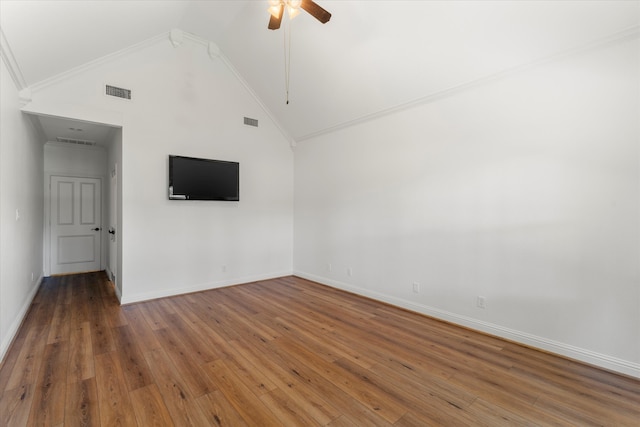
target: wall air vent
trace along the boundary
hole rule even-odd
[[[246,117],[244,117],[244,124],[247,125],[251,126],[258,127],[258,121],[259,120]]]
[[[106,95],[112,96],[124,99],[131,100],[132,90],[117,87],[108,85],[106,85]]]
[[[58,142],[71,144],[89,146],[98,146],[97,142],[88,140],[74,139],[70,138],[58,137],[56,138],[57,142]]]

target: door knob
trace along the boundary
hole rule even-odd
[[[98,227],[91,229],[94,231],[99,231],[102,229]]]

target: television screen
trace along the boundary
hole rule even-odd
[[[208,200],[239,201],[239,162],[234,162],[169,155],[169,200]]]

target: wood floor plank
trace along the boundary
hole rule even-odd
[[[90,323],[91,339],[94,355],[98,355],[111,352],[115,350],[113,339],[111,332],[111,328],[107,320],[104,312],[100,306],[102,304],[97,304],[99,305],[90,311]]]
[[[240,414],[247,424],[265,426],[278,426],[282,424],[276,417],[254,393],[239,380],[233,370],[229,368],[223,360],[217,360],[206,365],[206,372],[217,385],[222,393],[238,413]]]
[[[194,397],[198,397],[216,390],[216,387],[204,373],[201,367],[203,364],[194,359],[190,350],[170,329],[160,329],[155,332],[161,344],[167,355],[172,361],[176,370],[179,372],[181,378]]]
[[[112,352],[95,355],[96,382],[100,416],[100,424],[104,426],[131,426],[136,425],[134,414],[126,384],[118,356]]]
[[[34,392],[34,401],[37,405],[31,413],[29,423],[33,425],[56,425],[64,422],[64,416],[66,389],[68,350],[69,344],[65,341],[61,341],[46,345],[44,351],[42,364],[38,376]]]
[[[136,343],[135,338],[128,325],[116,327],[111,329],[115,345],[118,350],[116,354],[119,357],[126,383],[127,383],[129,392],[153,383],[154,381],[147,365],[145,358]]]
[[[28,425],[49,425],[54,426],[64,422],[65,401],[66,393],[66,382],[56,381],[47,383],[35,386],[32,406],[28,423]]]
[[[429,378],[435,376],[445,379],[449,378],[457,372],[456,368],[452,365],[451,361],[445,362],[432,356],[428,358],[414,352],[410,351],[403,347],[399,348],[390,344],[382,343],[378,343],[375,347],[368,344],[369,340],[353,340],[352,336],[348,333],[342,333],[339,331],[333,331],[325,338],[331,342],[348,349],[351,346],[351,354],[356,356],[349,358],[367,369],[379,364],[386,365],[400,371],[409,371],[412,377],[417,376],[425,376]],[[361,361],[363,357],[368,364],[363,364]],[[362,354],[366,355],[361,357]]]
[[[219,358],[217,353],[208,346],[206,341],[203,341],[199,335],[178,315],[174,313],[168,315],[166,318],[171,326],[162,330],[167,331],[174,337],[180,341],[184,347],[188,348],[191,356],[197,364],[204,364],[210,362]]]
[[[191,327],[192,331],[200,342],[204,345],[216,356],[214,360],[226,358],[226,346],[227,340],[215,330],[215,325],[209,324],[199,316],[196,313],[193,309],[194,306],[189,301],[188,296],[173,298],[171,302],[176,309],[176,314],[181,317],[183,321]]]
[[[95,373],[93,349],[91,338],[90,323],[86,320],[77,327],[72,328],[70,335],[70,349],[68,369],[68,381],[76,382],[88,379],[94,377]]]
[[[190,297],[190,308],[200,320],[216,331],[225,341],[237,339],[240,338],[232,321],[226,314],[219,311],[219,304],[216,300],[206,293],[203,293],[198,300],[191,296]]]
[[[156,349],[144,354],[150,368],[153,374],[160,393],[167,408],[176,425],[185,426],[199,426],[206,425],[206,419],[200,408],[195,401],[170,359],[162,349]]]
[[[397,421],[407,410],[402,402],[397,401],[395,397],[388,394],[366,381],[363,381],[349,372],[332,363],[323,360],[317,357],[296,343],[291,341],[279,340],[277,347],[288,353],[328,380],[334,386],[340,389],[354,399],[390,423]]]
[[[317,334],[310,330],[284,319],[278,317],[278,318],[273,319],[274,327],[279,328],[285,332],[286,330],[288,338],[295,338],[305,343],[308,349],[314,352],[318,357],[322,357],[325,361],[332,362],[347,355],[343,352],[340,352],[336,346],[332,345],[326,345],[326,341],[321,338],[326,334]]]
[[[331,421],[331,422],[325,425],[328,427],[360,427],[364,425],[360,422],[358,422],[352,419],[346,415],[341,415],[341,416]]]
[[[288,394],[280,389],[276,389],[264,394],[260,398],[265,404],[271,410],[282,425],[301,426],[307,426],[320,425],[303,407],[299,405],[287,395]]]
[[[457,409],[466,408],[476,400],[477,396],[465,390],[435,376],[430,377],[426,376],[411,375],[412,371],[401,370],[382,364],[377,364],[367,370],[362,369],[348,360],[344,359],[335,363],[361,375],[372,374],[386,382],[390,383],[391,387],[396,387],[398,391],[405,394],[404,400],[408,402],[417,399],[411,407],[419,407],[422,403],[430,405],[429,410],[455,411]]]
[[[7,389],[10,378],[15,370],[14,368],[18,360],[18,357],[21,352],[25,339],[23,338],[16,338],[11,345],[8,350],[5,358],[0,365],[0,397],[3,391]]]
[[[71,298],[67,303],[72,307],[71,314],[71,328],[76,327],[85,322],[90,322],[90,311],[92,307],[88,287],[92,286],[85,281],[84,283],[79,280],[70,282],[72,290],[71,294]]]
[[[276,349],[272,351],[278,355],[289,371],[294,374],[298,383],[305,383],[320,396],[339,413],[348,415],[350,419],[358,420],[360,425],[381,426],[388,426],[392,424],[384,419],[375,408],[371,408],[367,405],[356,398],[350,393],[337,386],[321,373],[316,371],[300,360],[290,355],[285,351]]]
[[[595,387],[573,380],[569,380],[555,376],[541,375],[537,373],[514,368],[508,371],[521,381],[525,381],[540,391],[540,395],[564,402],[565,405],[588,406],[590,412],[605,414],[609,413],[608,407],[614,406],[618,408],[612,422],[619,417],[623,419],[634,418],[640,420],[640,398],[627,395],[626,393],[613,393],[606,387]],[[554,387],[550,388],[551,383]]]
[[[637,397],[640,393],[640,388],[626,388],[619,383],[614,385],[591,378],[573,375],[568,366],[556,366],[552,363],[545,363],[541,360],[536,362],[534,357],[528,357],[516,361],[510,372],[522,378],[523,381],[534,383],[542,387],[553,385],[554,389],[566,391],[574,395],[589,397],[598,401],[612,405],[617,405],[636,412],[636,416],[640,419],[640,401]]]
[[[171,426],[175,425],[160,393],[156,384],[152,384],[136,389],[130,393],[132,404],[139,426]]]
[[[388,426],[555,426],[596,425],[637,426],[640,418],[640,381],[530,348],[292,276],[150,301],[119,307],[113,284],[101,273],[45,277],[0,367],[0,426],[55,425],[119,426],[166,425],[248,426],[259,425]]]
[[[35,386],[32,384],[27,384],[4,392],[0,394],[0,425],[5,426],[26,426],[29,418],[34,395]]]
[[[145,319],[152,330],[155,330],[169,327],[164,318],[161,310],[161,306],[156,300],[150,301],[137,305],[142,315]]]
[[[218,390],[217,390],[200,397],[197,401],[208,421],[208,425],[222,427],[248,427],[248,425],[241,416],[230,403],[226,397]]]
[[[41,333],[35,326],[27,335],[24,340],[6,385],[6,390],[14,389],[20,386],[30,384],[34,384],[42,361],[42,356],[44,352],[45,343]]]
[[[539,397],[534,406],[569,422],[576,425],[602,425],[602,420],[606,418],[608,423],[612,425],[624,425],[631,420],[640,421],[636,415],[632,415],[627,412],[618,412],[614,414],[610,413],[609,407],[598,402],[592,401],[581,401],[568,395],[550,394]]]
[[[494,427],[531,426],[532,422],[526,418],[513,413],[497,405],[487,402],[482,399],[477,399],[467,408],[467,412],[474,421],[479,425],[484,425]],[[556,425],[560,425],[560,420],[554,423]]]
[[[24,338],[29,334],[38,338],[35,339],[43,345],[48,335],[51,318],[55,309],[55,305],[51,304],[35,302],[35,298],[22,324],[17,333],[17,338]],[[43,291],[39,290],[36,296],[43,294]]]
[[[239,355],[251,363],[266,376],[270,379],[270,381],[282,390],[287,390],[289,396],[297,402],[304,402],[304,405],[311,416],[321,424],[325,424],[339,416],[341,412],[325,400],[319,391],[309,387],[307,383],[294,368],[291,369],[287,363],[280,358],[278,354],[253,346],[237,341],[229,342]]]
[[[60,341],[65,341],[69,339],[70,331],[70,321],[71,311],[68,304],[58,304],[55,308],[54,314],[50,324],[48,337],[46,342],[49,344]]]
[[[238,332],[242,332],[245,336],[250,335],[258,339],[265,341],[269,341],[278,337],[280,333],[263,323],[258,323],[253,320],[255,315],[247,316],[240,313],[224,304],[220,304],[218,307],[219,312],[224,314],[227,318],[231,320],[235,326],[235,328]]]
[[[258,397],[260,397],[278,388],[270,379],[269,376],[264,374],[263,370],[256,366],[239,354],[238,354],[224,360],[229,369],[231,369],[240,381]]]
[[[125,314],[121,309],[118,304],[114,302],[115,303],[106,303],[104,309],[105,317],[110,327],[113,328],[120,327],[128,325],[128,320]],[[117,300],[115,296],[111,296],[110,298]]]
[[[65,419],[63,423],[67,426],[95,426],[100,424],[99,406],[97,392],[97,388],[95,378],[91,378],[78,381],[71,381],[67,383],[66,394]]]
[[[160,348],[160,344],[157,339],[152,329],[147,322],[143,315],[139,304],[133,304],[122,307],[122,310],[133,333],[136,337],[136,342],[143,353],[155,349]]]
[[[442,424],[467,424],[472,425],[473,421],[466,412],[469,405],[475,398],[460,390],[460,396],[456,396],[451,390],[436,389],[413,381],[402,381],[401,377],[393,376],[389,378],[380,376],[372,370],[366,370],[346,359],[341,359],[334,363],[355,376],[383,391],[386,395],[391,396],[398,402],[402,402],[406,412],[413,411],[428,415],[423,417],[427,421]]]
[[[477,422],[469,423],[455,419],[451,419],[447,418],[445,422],[439,421],[431,419],[427,419],[423,416],[419,416],[414,412],[410,411],[403,415],[394,425],[394,427],[427,427],[425,426],[434,427],[446,426],[457,427],[493,427],[491,426],[485,426]]]

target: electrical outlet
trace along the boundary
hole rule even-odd
[[[329,263],[327,265],[327,270],[330,272],[332,272],[332,265],[333,264]]]
[[[477,296],[476,305],[478,308],[485,309],[486,307],[486,298],[483,296]]]
[[[353,271],[351,267],[350,266],[347,270],[347,273],[350,278],[353,274]]]
[[[417,282],[413,282],[412,286],[413,288],[413,292],[416,293],[420,293],[420,284]]]

